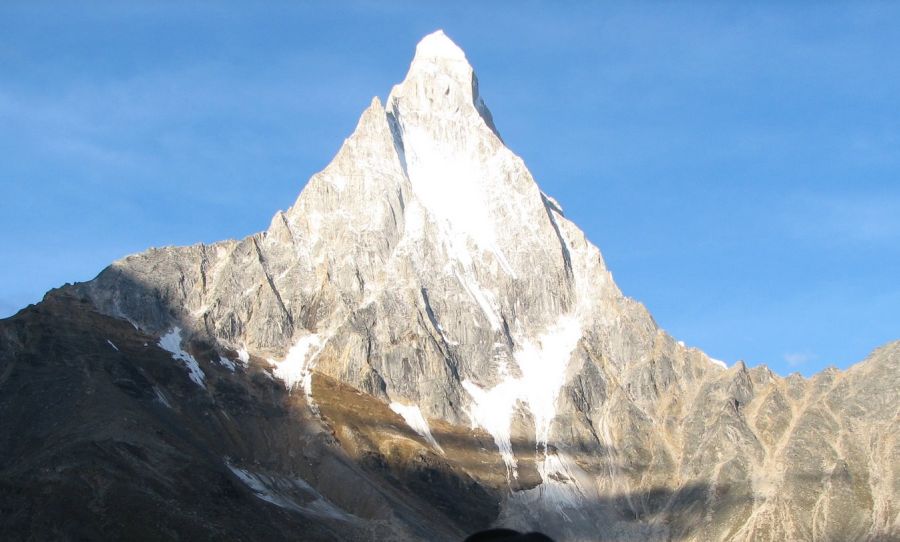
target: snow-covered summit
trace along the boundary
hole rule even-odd
[[[426,36],[417,44],[416,49],[415,60],[428,60],[441,59],[467,62],[464,51],[455,43],[440,29]]]
[[[390,109],[397,100],[405,101],[404,107],[409,111],[427,111],[445,116],[463,116],[472,111],[479,101],[477,82],[473,69],[462,50],[440,30],[423,38],[416,47],[416,52],[404,81],[392,89],[386,105]]]

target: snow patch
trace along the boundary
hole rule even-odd
[[[720,360],[709,357],[708,358],[708,359],[711,363],[720,367],[727,370],[728,369],[728,365],[724,362]]]
[[[438,30],[426,36],[417,44],[416,49],[415,59],[444,59],[466,61],[465,55],[462,49],[446,36],[442,30]]]
[[[390,409],[402,417],[408,426],[425,439],[426,441],[443,454],[444,451],[434,438],[427,422],[423,416],[419,407],[415,405],[405,405],[393,401],[390,405]]]
[[[488,390],[483,389],[473,382],[467,379],[462,382],[464,388],[469,394],[473,401],[469,414],[473,422],[473,426],[480,426],[492,435],[507,469],[507,476],[511,474],[518,479],[517,463],[512,450],[510,431],[510,425],[515,406],[520,396],[517,380],[507,380]]]
[[[505,512],[505,523],[525,529],[536,524],[543,525],[545,529],[563,531],[571,524],[589,526],[596,520],[596,503],[599,497],[596,481],[570,458],[561,452],[556,453],[551,451],[545,454],[543,461],[535,464],[544,482],[535,487],[527,490],[513,492],[509,497]],[[575,535],[571,533],[571,540],[594,540],[595,536]]]
[[[498,303],[492,293],[482,288],[473,275],[467,268],[462,276],[456,271],[456,276],[460,283],[477,304],[490,324],[492,330],[499,331],[501,326]]]
[[[311,334],[300,338],[294,346],[289,350],[285,359],[279,362],[269,359],[270,363],[275,366],[274,374],[285,383],[288,390],[292,390],[299,385],[301,385],[308,399],[311,395],[311,370],[314,365],[314,361],[324,345],[318,334]]]
[[[572,460],[560,452],[545,454],[544,460],[536,465],[543,481],[540,487],[541,495],[546,504],[555,504],[558,510],[577,508],[583,503],[584,493],[579,478],[581,474]]]
[[[112,340],[106,339],[107,345],[108,343],[114,350],[118,352],[119,351],[118,347],[111,341]]]
[[[158,387],[154,386],[154,390],[157,400],[166,407],[171,409],[172,407],[170,403],[162,392]]]
[[[445,344],[449,346],[458,346],[460,342],[451,340],[447,337],[446,332],[441,324],[437,322],[436,326],[439,333],[441,337]]]
[[[535,418],[535,427],[538,444],[546,446],[549,438],[550,427],[556,412],[556,402],[559,392],[565,381],[565,374],[571,355],[582,335],[581,325],[577,318],[569,316],[560,319],[555,326],[540,336],[538,341],[525,341],[520,350],[514,352],[514,358],[522,373],[521,383],[525,400]]]
[[[345,190],[348,183],[348,179],[344,176],[340,175],[332,175],[327,177],[336,189],[341,192]]]
[[[478,249],[492,253],[505,271],[514,277],[514,272],[497,244],[496,228],[485,198],[483,164],[464,157],[475,153],[465,149],[457,150],[447,149],[424,130],[413,126],[403,126],[403,140],[408,174],[415,196],[434,219],[439,231],[440,240],[447,250],[448,256],[460,262],[464,268],[471,268],[472,260],[468,245],[470,239]]]
[[[484,389],[468,379],[461,384],[473,400],[469,413],[474,425],[482,427],[492,435],[509,472],[517,478],[517,467],[511,444],[510,429],[516,405],[520,400],[534,416],[536,444],[546,450],[551,426],[556,414],[556,402],[561,388],[565,381],[565,374],[572,354],[582,335],[581,323],[575,316],[562,316],[555,325],[539,336],[537,340],[525,339],[522,346],[512,354],[522,376],[515,379],[501,367],[501,374],[505,375],[504,380],[491,389]]]
[[[188,370],[188,375],[193,382],[205,389],[205,374],[194,357],[181,348],[181,344],[182,340],[180,327],[176,326],[169,332],[160,338],[158,344],[161,348],[171,353],[173,358],[182,361]]]
[[[284,508],[295,508],[294,504],[288,501],[279,495],[274,494],[263,482],[260,477],[247,470],[243,469],[227,464],[230,470],[248,487],[252,490],[258,498]]]
[[[326,499],[305,481],[299,478],[290,478],[257,473],[235,466],[226,460],[227,466],[235,476],[251,490],[257,498],[285,509],[325,518],[346,521],[356,521],[358,518],[342,510]]]
[[[551,207],[555,211],[562,216],[564,213],[562,207],[556,199],[549,195],[541,191],[542,196],[550,203]]]
[[[245,368],[249,366],[250,356],[248,352],[245,348],[241,348],[241,349],[237,351],[238,359],[242,364]]]
[[[220,354],[218,359],[218,363],[229,370],[231,373],[235,372],[236,368],[236,364],[232,361],[226,357]]]

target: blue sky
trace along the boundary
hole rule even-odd
[[[440,27],[467,52],[503,138],[527,163],[539,183],[600,248],[622,291],[646,304],[660,325],[678,338],[728,362],[766,363],[781,374],[850,366],[880,344],[900,338],[900,31],[900,3],[675,3],[474,2],[453,6],[421,2],[323,3],[130,2],[81,4],[5,1],[0,6],[0,247],[0,316],[8,316],[61,283],[90,279],[113,259],[150,247],[238,238],[265,228],[275,210],[289,207],[309,177],[330,160],[373,95],[384,96],[404,75],[418,39]]]

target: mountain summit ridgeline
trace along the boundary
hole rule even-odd
[[[882,347],[847,371],[781,378],[764,367],[728,366],[678,342],[657,326],[645,308],[619,291],[600,254],[554,199],[541,191],[522,160],[504,145],[464,52],[439,30],[420,41],[408,73],[383,102],[375,97],[330,164],[312,177],[289,210],[275,214],[268,229],[243,240],[154,249],[116,261],[91,281],[62,287],[0,324],[0,529],[7,539],[83,539],[454,540],[491,525],[544,531],[560,540],[884,540],[900,538],[900,341]]]

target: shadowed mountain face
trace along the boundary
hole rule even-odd
[[[463,52],[439,31],[420,42],[408,74],[383,104],[375,98],[330,165],[313,177],[289,211],[276,213],[268,230],[239,241],[156,249],[115,262],[92,281],[51,291],[42,303],[0,322],[0,534],[9,539],[160,539],[461,540],[466,533],[493,525],[546,532],[562,540],[884,540],[900,538],[900,341],[883,347],[849,371],[781,378],[764,368],[726,367],[660,331],[642,305],[621,295],[596,248],[534,181],[521,159],[504,146]]]

